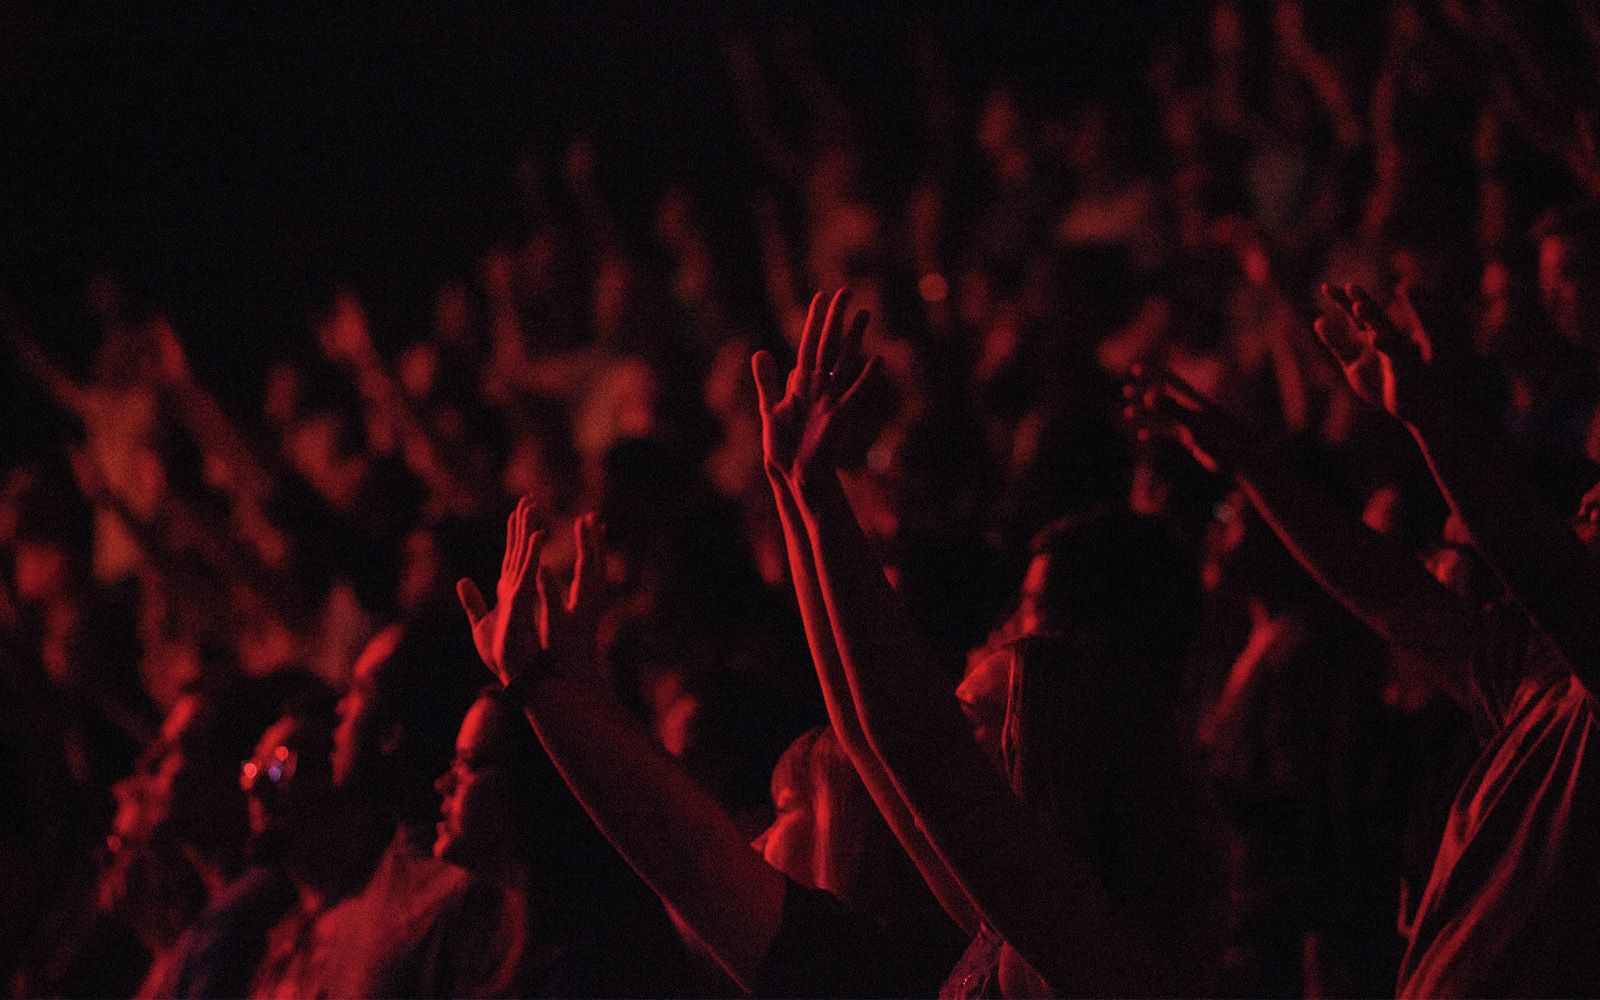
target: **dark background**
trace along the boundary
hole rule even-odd
[[[249,409],[270,360],[309,348],[311,321],[340,285],[355,288],[368,308],[379,343],[408,339],[428,321],[431,297],[442,279],[470,276],[483,252],[521,229],[512,174],[524,149],[553,171],[568,140],[583,135],[595,142],[601,182],[629,237],[645,240],[650,209],[669,182],[696,192],[732,281],[757,310],[762,299],[748,205],[762,178],[736,114],[723,43],[737,33],[768,52],[775,35],[799,25],[811,34],[815,61],[870,128],[901,133],[919,121],[910,48],[917,31],[936,40],[967,128],[985,91],[1008,84],[1035,104],[1066,106],[1087,93],[1115,98],[1137,92],[1150,47],[1165,34],[1206,30],[1205,6],[1165,1],[918,8],[914,13],[821,7],[775,9],[694,4],[505,5],[275,4],[65,4],[0,2],[0,297],[67,369],[85,372],[98,337],[83,308],[85,281],[99,271],[119,278],[136,315],[160,311],[173,319],[200,377],[239,413]],[[0,466],[54,455],[64,426],[31,384],[11,370],[0,374]],[[877,169],[908,175],[925,151],[916,135],[875,145],[905,152]]]
[[[248,360],[256,351],[247,341],[266,332],[302,336],[306,315],[337,281],[356,285],[377,314],[415,312],[442,277],[469,273],[474,257],[517,228],[510,173],[524,144],[556,154],[567,137],[589,134],[599,147],[602,176],[625,220],[637,220],[667,180],[683,180],[741,211],[756,169],[739,136],[721,46],[730,31],[761,37],[798,19],[811,27],[818,60],[844,91],[890,128],[916,114],[909,90],[907,16],[819,11],[736,14],[708,6],[615,4],[569,9],[455,4],[400,8],[385,4],[271,5],[195,4],[57,6],[40,2],[0,6],[0,91],[7,139],[0,156],[6,241],[2,283],[24,314],[47,321],[79,296],[85,276],[100,267],[122,277],[134,299],[170,312],[186,339]],[[1100,5],[1000,6],[918,13],[915,20],[938,38],[958,91],[965,98],[1000,80],[1062,101],[1089,88],[1112,93],[1137,82],[1141,58],[1154,36],[1191,14],[1178,6],[1146,1]],[[46,321],[40,337],[70,352],[75,338]]]

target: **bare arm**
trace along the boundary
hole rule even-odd
[[[1447,393],[1417,347],[1363,291],[1355,287],[1333,297],[1345,315],[1343,324],[1331,322],[1319,326],[1350,378],[1373,401],[1403,422],[1417,441],[1449,505],[1465,525],[1473,541],[1524,610],[1554,644],[1592,693],[1600,689],[1600,567],[1570,526],[1549,510],[1530,487],[1485,453],[1484,444],[1460,433],[1446,406]]]
[[[224,486],[234,496],[261,500],[270,495],[275,487],[267,467],[256,456],[215,398],[195,377],[178,335],[167,320],[162,317],[151,324],[147,332],[160,362],[161,382],[167,392],[176,416],[209,459],[221,463],[226,472]]]
[[[1161,373],[1129,388],[1129,418],[1141,422],[1140,432],[1173,437],[1186,447],[1202,465],[1214,471],[1228,470],[1269,526],[1299,562],[1327,592],[1384,639],[1417,655],[1431,667],[1435,679],[1454,700],[1471,705],[1471,687],[1466,671],[1478,643],[1479,616],[1436,580],[1408,550],[1365,525],[1273,459],[1267,450],[1250,446],[1247,437],[1194,391],[1169,374]]]
[[[799,352],[812,368],[791,376],[791,384],[809,378],[815,388],[796,428],[795,458],[786,475],[810,541],[816,581],[863,736],[927,840],[984,919],[1057,990],[1104,995],[1161,992],[1166,981],[1137,931],[1112,907],[1090,866],[1072,846],[1043,826],[1012,795],[1008,785],[980,749],[949,685],[874,558],[835,478],[838,426],[851,420],[851,409],[865,404],[862,388],[871,382],[872,362],[855,371],[847,345],[860,341],[861,317],[845,333],[841,317],[824,325]]]
[[[404,393],[371,342],[364,311],[353,295],[342,294],[319,330],[319,338],[329,359],[350,365],[363,404],[370,435],[381,438],[391,435],[408,467],[429,488],[435,502],[454,514],[471,514],[476,502],[406,398]]]
[[[57,367],[29,333],[7,317],[5,335],[7,343],[26,371],[42,386],[57,405],[64,409],[81,416],[88,406],[88,392],[74,380]]]
[[[524,693],[526,713],[547,753],[595,824],[630,864],[745,990],[751,989],[780,924],[786,887],[785,878],[751,849],[725,811],[640,730],[600,677],[594,658],[592,617],[600,554],[597,528],[590,517],[577,524],[579,560],[569,599],[556,595],[554,583],[538,570],[543,534],[533,530],[531,508],[525,499],[511,516],[496,609],[490,610],[475,585],[465,580],[457,585],[481,656],[504,683],[517,684]]]
[[[799,508],[781,480],[774,478],[772,484],[778,503],[793,578],[812,656],[834,732],[885,820],[945,912],[969,936],[976,934],[981,920],[976,908],[946,864],[933,848],[863,733],[814,570],[814,558]]]
[[[639,875],[675,913],[742,988],[751,990],[779,928],[786,888],[785,878],[750,848],[724,810],[633,724],[613,695],[602,683],[555,676],[534,680],[527,689],[526,713],[547,753],[593,821]]]
[[[802,340],[802,352],[787,387],[783,386],[770,356],[763,353],[755,359],[756,382],[760,399],[767,470],[785,540],[792,578],[810,650],[832,727],[881,814],[943,908],[968,936],[977,932],[979,920],[974,906],[939,855],[934,851],[862,731],[817,577],[812,549],[798,505],[782,471],[793,462],[799,413],[814,382],[806,375],[813,372],[822,323],[843,324],[848,298],[836,297],[824,320],[821,292],[813,300]],[[860,451],[871,444],[868,434],[857,433],[847,447]],[[839,489],[837,481],[827,481],[821,485]]]
[[[1095,995],[1124,995],[1169,992],[1155,956],[1132,925],[1112,907],[1089,864],[1072,845],[1047,830],[1012,795],[1009,787],[979,747],[946,679],[874,560],[841,491],[801,485],[796,492],[813,548],[819,582],[863,731],[931,843],[985,919],[1057,991]]]
[[[1449,504],[1468,529],[1475,547],[1482,553],[1523,609],[1562,653],[1570,666],[1591,692],[1600,691],[1600,568],[1568,523],[1564,522],[1519,478],[1506,472],[1503,464],[1487,460],[1481,442],[1472,441],[1447,424],[1408,424]]]

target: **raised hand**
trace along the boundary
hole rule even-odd
[[[524,496],[508,519],[506,545],[496,592],[496,604],[491,610],[474,581],[464,578],[457,583],[457,593],[471,625],[475,646],[481,659],[504,685],[539,672],[570,676],[594,672],[598,661],[597,628],[604,577],[604,562],[600,527],[593,513],[580,518],[574,525],[577,556],[572,584],[563,591],[548,568],[539,564],[547,533],[535,528],[533,502]]]
[[[851,292],[841,287],[824,308],[824,293],[814,295],[801,337],[796,364],[783,382],[775,359],[765,350],[752,357],[762,419],[764,456],[767,466],[797,486],[811,476],[859,464],[880,427],[873,410],[882,397],[878,358],[864,358],[860,343],[870,315],[859,310],[845,324]]]
[[[1363,288],[1350,283],[1343,290],[1324,285],[1321,292],[1334,306],[1314,323],[1316,333],[1340,367],[1349,385],[1360,398],[1410,424],[1441,415],[1445,409],[1443,395],[1425,358],[1423,347],[1392,321]]]
[[[1132,379],[1124,385],[1124,416],[1140,440],[1167,439],[1179,442],[1207,471],[1218,472],[1225,466],[1237,466],[1247,461],[1252,451],[1248,437],[1242,429],[1178,376],[1164,369],[1151,369],[1136,364],[1131,371]]]
[[[550,570],[540,569],[538,580],[539,629],[546,671],[568,677],[598,676],[598,631],[605,581],[605,557],[602,543],[603,531],[595,514],[587,513],[574,523],[576,558],[572,582],[564,592]]]
[[[496,605],[490,609],[474,580],[464,578],[457,582],[457,593],[471,626],[475,646],[480,658],[502,683],[507,685],[532,671],[541,653],[541,588],[537,580],[540,556],[546,533],[534,528],[532,521],[533,506],[529,498],[523,497],[508,518],[506,543],[496,593]]]

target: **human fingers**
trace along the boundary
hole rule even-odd
[[[777,363],[769,351],[761,350],[752,355],[752,371],[757,391],[759,410],[764,415],[769,414],[783,396],[783,387],[782,376]]]
[[[815,369],[816,357],[823,319],[822,305],[824,292],[820,290],[813,295],[802,333],[795,365],[790,378],[790,388],[795,387],[795,380],[807,378]]]
[[[1343,287],[1325,283],[1320,286],[1320,290],[1323,296],[1334,304],[1340,310],[1347,313],[1350,309],[1352,304],[1346,288],[1356,286],[1350,285]]]
[[[573,578],[569,600],[569,610],[589,607],[598,593],[604,574],[602,553],[599,540],[600,530],[597,517],[592,511],[577,519],[574,526],[576,555]]]
[[[844,329],[851,293],[847,287],[840,287],[834,294],[830,302],[819,340],[812,374],[818,384],[826,385],[830,382],[839,359],[840,352],[846,348]]]
[[[519,580],[525,575],[530,562],[537,564],[537,543],[542,544],[542,533],[534,530],[531,524],[531,503],[528,497],[524,496],[519,501],[515,514],[517,520],[516,529],[518,546],[513,565],[513,577]]]
[[[876,356],[872,356],[867,360],[846,390],[841,396],[838,405],[842,408],[849,407],[857,397],[867,391],[867,386],[871,385],[881,368],[881,360]]]
[[[460,602],[468,618],[470,626],[475,629],[488,612],[487,604],[476,583],[469,578],[462,578],[457,582],[456,591]]]
[[[506,537],[503,549],[500,577],[504,579],[509,577],[512,573],[516,564],[517,554],[520,547],[520,534],[518,530],[518,516],[521,506],[521,499],[507,517],[506,528]]]
[[[1392,357],[1402,353],[1409,353],[1407,349],[1412,345],[1408,336],[1392,321],[1388,315],[1365,290],[1359,286],[1352,285],[1350,293],[1352,304],[1352,313],[1358,322],[1372,331],[1372,346],[1379,351]]]
[[[850,319],[849,326],[842,338],[831,369],[831,383],[837,386],[852,386],[865,368],[868,359],[862,348],[863,335],[872,315],[867,310],[858,310]]]
[[[1156,367],[1150,371],[1151,385],[1158,389],[1160,398],[1174,403],[1193,414],[1214,409],[1210,400],[1190,383],[1177,373],[1165,367]]]
[[[519,574],[519,579],[525,579],[530,570],[536,570],[540,563],[542,550],[548,538],[548,532],[544,530],[531,529],[530,525]]]
[[[1363,351],[1363,346],[1356,337],[1349,318],[1342,314],[1329,313],[1314,320],[1313,329],[1319,341],[1340,366],[1347,366],[1356,362]]]
[[[553,601],[552,597],[561,593],[560,583],[553,568],[545,566],[539,566],[534,574],[539,616],[539,620],[543,623],[542,631],[545,642],[548,644],[550,624],[567,611],[565,601],[557,599]]]

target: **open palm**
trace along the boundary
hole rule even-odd
[[[762,416],[764,458],[769,468],[797,483],[817,473],[858,464],[870,446],[877,425],[870,417],[867,398],[878,379],[878,358],[864,359],[860,342],[870,314],[858,310],[846,323],[850,294],[846,288],[834,293],[824,312],[823,292],[814,296],[804,328],[795,365],[784,381],[772,356],[765,350],[754,355],[753,366]]]

